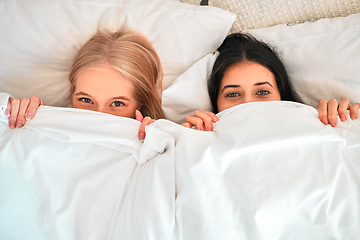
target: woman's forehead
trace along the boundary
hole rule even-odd
[[[81,91],[97,93],[106,93],[110,95],[133,95],[134,91],[134,87],[131,81],[125,78],[122,74],[115,70],[109,67],[100,67],[96,68],[92,68],[82,71],[78,76],[75,83],[75,91]]]
[[[271,71],[262,65],[258,63],[254,62],[240,62],[230,66],[225,72],[221,82],[221,86],[231,84],[235,85],[235,84],[243,86],[248,85],[252,85],[258,82],[262,82],[266,81],[272,83],[270,84],[276,83],[275,78]]]

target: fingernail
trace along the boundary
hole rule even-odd
[[[9,122],[9,125],[10,129],[14,129],[15,127],[15,122]]]
[[[213,117],[213,122],[215,122],[219,121],[218,117],[216,116]]]
[[[321,118],[321,122],[322,122],[326,125],[330,123],[328,121],[327,118]]]
[[[145,133],[141,132],[139,134],[139,139],[142,140],[145,138]]]
[[[212,125],[209,125],[205,128],[209,131],[212,131],[213,129]]]
[[[346,119],[344,115],[340,115],[340,117],[341,121],[345,121]]]
[[[334,122],[330,122],[330,125],[333,127],[337,126],[336,125],[336,123]]]
[[[202,130],[204,130],[203,126],[200,126],[198,130],[204,131]]]
[[[27,121],[28,120],[31,120],[33,115],[34,114],[28,113],[27,113],[25,117]]]
[[[24,126],[24,122],[22,121],[17,121],[16,126],[18,127],[20,127]]]
[[[7,116],[9,116],[10,115],[8,110],[5,110],[4,114]]]

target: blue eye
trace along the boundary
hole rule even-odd
[[[80,101],[87,103],[92,103],[91,99],[87,98],[81,98],[78,100],[82,100]]]
[[[270,92],[266,90],[260,90],[262,91],[258,91],[257,94],[258,95],[266,95],[270,94]]]
[[[112,104],[112,106],[119,107],[123,105],[123,102],[119,101],[114,101]]]

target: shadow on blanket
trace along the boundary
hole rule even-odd
[[[213,133],[184,128],[167,120],[160,120],[146,128],[147,136],[143,144],[137,140],[138,121],[84,110],[41,106],[36,116],[21,129],[10,130],[7,125],[7,119],[1,110],[0,117],[0,239],[268,239],[356,239],[360,234],[360,120],[342,122],[336,128],[324,126],[317,117],[317,112],[313,107],[291,102],[246,103],[218,114],[220,121],[215,125]],[[0,95],[1,109],[6,106],[7,95]]]

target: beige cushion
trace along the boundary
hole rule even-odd
[[[182,2],[196,5],[200,5],[201,1],[202,0],[179,0]]]
[[[231,32],[238,32],[247,29],[261,28],[281,24],[295,24],[309,21],[313,21],[322,18],[326,18],[341,17],[360,12],[360,0],[320,0],[302,1],[280,0],[275,1],[271,0],[209,0],[208,5],[225,9],[235,13],[237,17],[231,30]]]

